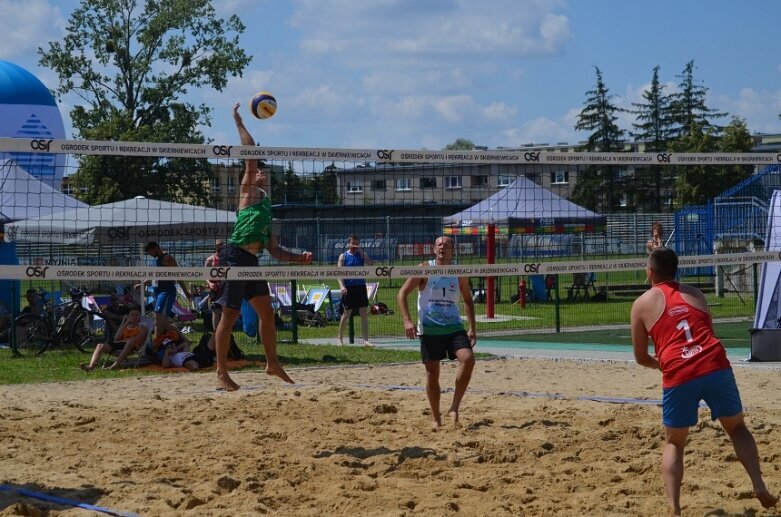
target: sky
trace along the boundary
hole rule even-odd
[[[236,13],[247,27],[239,42],[253,59],[242,77],[231,78],[223,92],[206,89],[191,91],[187,99],[196,104],[204,103],[214,108],[212,124],[201,131],[216,143],[233,144],[238,140],[230,112],[233,102],[241,102],[248,128],[262,146],[406,149],[440,149],[461,137],[490,148],[583,141],[588,135],[573,129],[589,90],[595,87],[597,66],[618,107],[631,107],[649,86],[654,66],[660,66],[660,80],[672,91],[688,61],[695,61],[695,80],[708,89],[708,105],[745,120],[751,133],[781,133],[781,55],[777,51],[781,3],[777,0],[657,0],[650,2],[619,0],[254,0],[211,0],[221,18]],[[63,36],[76,0],[0,0],[0,58],[23,66],[51,88],[58,87],[55,73],[38,65],[37,48]],[[252,119],[246,107],[255,92],[263,90],[273,93],[278,101],[277,115],[267,120]],[[68,138],[74,138],[68,113],[79,100],[71,96],[59,100]],[[618,119],[621,129],[631,130],[632,117],[626,113]]]

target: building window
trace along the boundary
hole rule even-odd
[[[500,187],[505,187],[509,185],[514,179],[513,177],[509,176],[499,176],[497,186]]]
[[[462,188],[462,176],[448,176],[444,178],[445,180],[445,189],[458,189]]]
[[[228,206],[228,210],[231,211],[235,211],[236,209],[236,205],[234,204],[229,204]]]
[[[67,195],[72,195],[74,191],[70,183],[68,182],[69,183],[64,183],[62,187],[62,192]]]
[[[385,191],[387,187],[386,182],[385,180],[372,180],[371,183],[371,189],[374,191]]]
[[[235,178],[232,176],[228,176],[227,179],[227,191],[230,195],[231,194],[235,193]]]
[[[420,189],[436,188],[436,178],[422,177],[420,179]]]
[[[352,181],[352,182],[349,181],[346,183],[347,187],[347,193],[362,193],[363,191],[363,184],[360,182],[356,181]]]
[[[484,187],[488,187],[488,175],[476,175],[471,177],[471,187],[476,187],[480,188]]]
[[[551,174],[551,184],[568,184],[568,171],[552,171]]]
[[[221,190],[220,182],[220,178],[216,177],[211,179],[211,192],[214,193],[219,193]]]
[[[412,179],[410,178],[395,179],[395,191],[412,191]]]

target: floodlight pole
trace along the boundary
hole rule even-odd
[[[487,278],[486,293],[486,316],[489,320],[494,318],[495,286],[495,278],[490,276]],[[487,252],[486,252],[488,264],[495,264],[495,234],[496,226],[490,223],[487,227],[487,233],[486,242]]]

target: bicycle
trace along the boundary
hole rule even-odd
[[[78,351],[90,353],[100,337],[99,333],[107,328],[105,321],[99,312],[85,308],[82,304],[83,297],[88,294],[84,289],[71,289],[71,301],[55,305],[53,301],[43,291],[34,293],[43,300],[43,315],[26,313],[14,318],[15,338],[11,340],[12,352],[18,356],[40,355],[48,349],[72,343]]]

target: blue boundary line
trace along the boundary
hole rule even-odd
[[[103,513],[120,517],[139,517],[135,513],[109,509],[108,508],[89,504],[56,496],[46,494],[8,485],[0,485],[0,491],[14,492],[22,496],[28,497],[48,502],[69,506],[81,508],[87,510]]]

